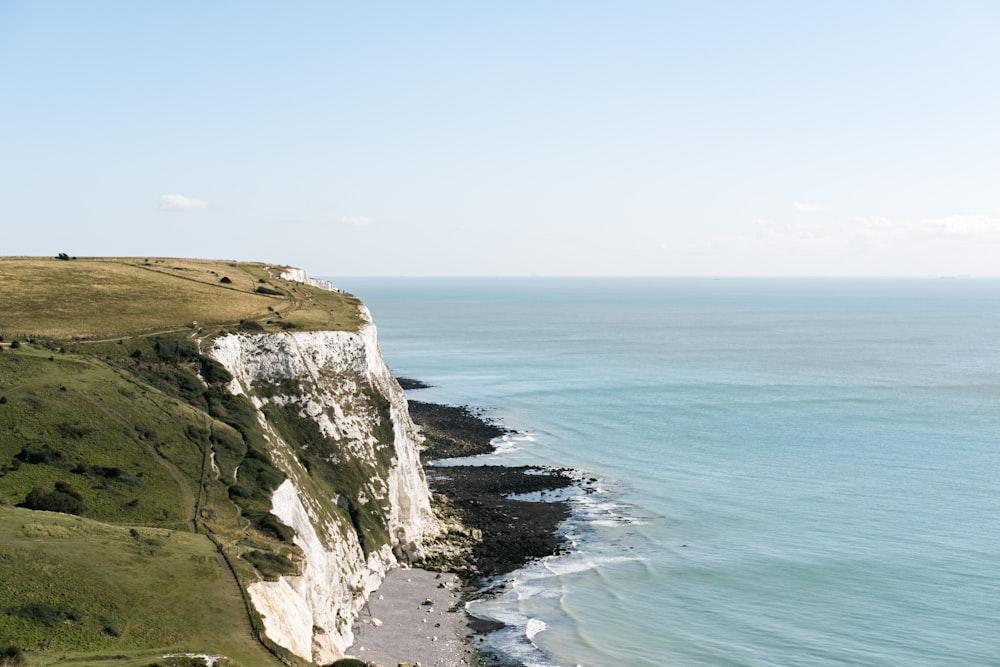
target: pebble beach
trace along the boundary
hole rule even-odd
[[[401,663],[424,667],[458,667],[475,664],[473,650],[468,643],[470,632],[460,600],[460,584],[456,575],[411,568],[391,570],[377,592],[373,594],[367,607],[363,610],[354,627],[355,643],[350,652],[358,658],[375,665],[394,667]]]

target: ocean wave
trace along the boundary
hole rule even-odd
[[[475,616],[503,623],[504,627],[489,634],[489,643],[492,649],[528,667],[559,667],[546,653],[534,643],[535,636],[548,629],[548,625],[539,618],[529,616],[514,609],[507,605],[500,605],[495,600],[466,604],[467,611]]]
[[[639,509],[614,499],[612,491],[594,483],[584,488],[586,493],[576,496],[572,500],[576,516],[591,525],[608,527],[645,525],[649,522],[648,517],[641,516]]]
[[[494,454],[509,454],[520,450],[527,444],[533,443],[537,442],[537,433],[525,431],[516,431],[493,439],[489,442],[495,449]]]
[[[574,574],[592,572],[601,578],[605,578],[602,570],[603,566],[632,562],[645,562],[645,558],[637,556],[611,556],[585,556],[571,554],[561,558],[546,559],[544,566],[552,576],[561,577]]]

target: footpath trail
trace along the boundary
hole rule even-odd
[[[193,530],[197,532],[196,522],[198,501],[193,492],[189,481],[177,467],[170,461],[162,456],[151,443],[143,441],[143,444],[149,456],[167,471],[177,484],[180,489],[185,505],[189,510],[187,521],[193,526]],[[101,412],[120,424],[126,429],[133,429],[133,424],[131,420],[126,419],[123,415],[99,402],[87,396],[86,400],[93,406],[95,410]],[[122,371],[118,371],[119,376],[125,381],[134,384],[134,380]],[[205,472],[203,468],[199,488],[203,485]]]

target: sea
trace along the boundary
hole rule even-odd
[[[488,639],[491,648],[533,667],[842,665],[885,666],[1000,665],[1000,279],[824,279],[342,278],[332,280],[367,303],[377,327],[383,354],[394,373],[434,385],[408,395],[422,401],[475,406],[514,432],[478,462],[572,467],[597,480],[592,493],[569,492],[573,516],[563,527],[571,552],[542,560],[512,574],[503,595],[470,604],[470,612],[508,624]]]

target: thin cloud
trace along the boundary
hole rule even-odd
[[[908,219],[894,220],[883,217],[868,217],[862,216],[854,219],[861,225],[858,232],[864,239],[874,241],[937,240],[983,242],[991,243],[1000,242],[1000,218],[995,218],[988,215],[967,215],[958,214],[949,216],[912,220]]]
[[[827,205],[819,203],[804,202],[796,201],[792,203],[792,208],[801,212],[821,212],[830,209]]]
[[[835,226],[819,224],[801,224],[779,223],[763,220],[756,221],[757,229],[756,241],[768,245],[783,245],[809,247],[836,247],[844,244],[845,239]]]
[[[800,253],[805,257],[853,257],[854,253],[906,255],[916,256],[920,253],[943,250],[947,245],[989,247],[1000,243],[1000,216],[985,214],[956,214],[946,216],[918,218],[895,218],[884,216],[858,216],[845,220],[824,220],[826,216],[799,222],[791,222],[757,219],[741,231],[657,244],[661,253],[680,256],[730,252],[746,252],[772,256]]]
[[[208,206],[208,202],[178,194],[164,194],[160,196],[160,202],[159,209],[163,211],[186,211],[198,209]]]
[[[946,217],[921,220],[922,231],[927,235],[937,238],[955,240],[965,240],[994,242],[1000,240],[1000,219],[984,215],[954,215]]]
[[[340,219],[342,224],[350,225],[360,227],[371,225],[373,220],[365,216],[344,216]]]

